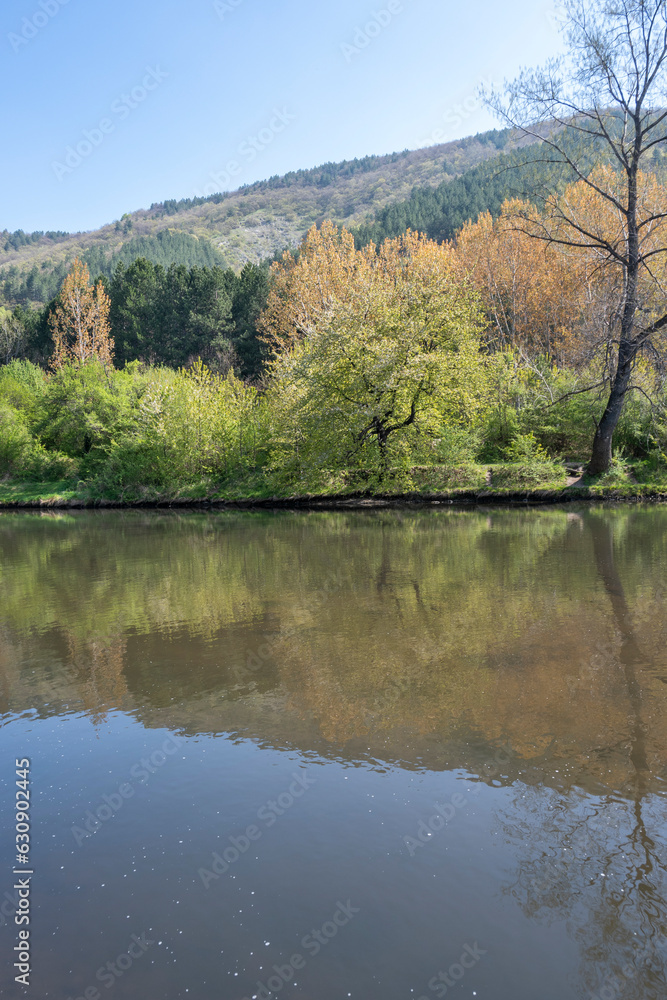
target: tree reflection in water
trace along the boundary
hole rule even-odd
[[[667,603],[663,583],[667,569],[667,509],[637,510],[456,511],[177,516],[132,514],[0,519],[0,693],[2,711],[83,711],[99,724],[113,708],[132,714],[147,728],[164,726],[186,734],[233,734],[267,747],[290,748],[371,768],[439,772],[460,770],[511,791],[514,797],[500,819],[518,864],[505,889],[532,921],[564,921],[581,954],[573,992],[589,1000],[657,1000],[666,996],[665,778],[667,763]],[[508,747],[507,764],[490,776],[483,766]]]
[[[594,515],[584,519],[592,538],[596,569],[610,602],[620,644],[618,655],[625,679],[629,724],[624,747],[632,767],[625,789],[593,799],[574,789],[565,791],[517,786],[512,809],[502,825],[522,858],[515,880],[506,888],[528,917],[540,920],[564,920],[581,951],[580,975],[575,988],[583,995],[606,1000],[662,1000],[667,994],[667,880],[664,799],[651,790],[652,773],[647,758],[647,728],[643,719],[643,692],[637,672],[652,666],[642,650],[614,557],[614,537],[611,523]]]

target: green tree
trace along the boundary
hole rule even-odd
[[[363,282],[359,279],[350,297],[333,304],[315,323],[313,329],[275,362],[272,369],[280,412],[287,427],[292,420],[303,458],[315,466],[366,463],[377,464],[382,479],[400,442],[413,432],[437,434],[444,422],[469,423],[483,403],[488,383],[487,364],[480,350],[480,307],[476,295],[468,286],[456,282],[447,268],[447,249],[408,233],[404,239],[385,243],[376,267]]]
[[[243,376],[250,379],[257,379],[262,373],[268,354],[265,343],[259,339],[257,329],[258,319],[266,305],[269,291],[269,265],[256,265],[248,262],[244,267],[237,279],[234,289],[232,312],[234,326],[232,338],[235,349],[240,361],[240,369]]]
[[[140,258],[126,268],[122,263],[118,265],[109,286],[111,327],[115,342],[117,359],[121,365],[136,359],[148,362],[159,357],[161,324],[157,307],[164,278],[164,270],[144,258]]]
[[[0,307],[0,364],[8,364],[14,359],[23,355],[26,345],[26,329],[19,316],[4,307]]]

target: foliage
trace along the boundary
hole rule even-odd
[[[303,336],[280,355],[272,368],[276,405],[288,432],[283,447],[294,462],[328,468],[345,462],[378,467],[383,476],[391,464],[409,462],[415,437],[436,435],[443,424],[471,423],[485,396],[487,381],[479,341],[479,312],[476,297],[465,285],[455,282],[450,266],[448,249],[412,234],[384,244],[376,256],[354,250],[348,235],[327,230],[319,239],[311,232],[311,242],[324,247],[332,272],[316,269],[311,280],[311,262],[304,254],[293,269],[288,265],[288,281],[298,274],[296,299],[301,307],[314,279],[316,300],[311,316],[302,323]],[[345,272],[354,272],[354,280],[344,281]],[[322,274],[323,281],[318,285],[315,276]]]
[[[49,318],[54,342],[54,350],[51,365],[56,370],[69,363],[80,366],[96,358],[104,367],[112,364],[114,346],[110,334],[108,315],[109,316],[110,301],[100,281],[92,288],[87,266],[77,259],[64,282],[55,307]]]
[[[65,235],[61,234],[28,234],[25,239],[10,240],[6,234],[4,255],[0,248],[0,293],[8,304],[48,303],[56,294],[75,256],[82,258],[94,275],[103,274],[109,279],[119,262],[128,268],[140,255],[166,268],[173,263],[190,267],[217,266],[241,268],[247,263],[273,259],[287,247],[296,245],[311,225],[327,218],[353,226],[395,201],[405,200],[415,187],[438,186],[446,178],[457,177],[511,144],[509,133],[491,132],[428,148],[322,166],[247,185],[234,192],[159,203],[93,233]]]
[[[110,279],[119,265],[127,267],[140,257],[165,267],[175,264],[187,267],[217,267],[225,264],[224,258],[207,238],[170,230],[162,230],[153,235],[138,236],[124,242],[110,252],[105,245],[78,248],[78,259],[88,266],[90,273]],[[50,265],[34,266],[28,270],[20,270],[14,265],[5,269],[0,276],[0,286],[3,290],[5,300],[18,304],[33,302],[46,303],[57,295],[71,267],[71,258]]]
[[[233,275],[218,268],[193,268],[189,271],[182,265],[173,265],[167,270],[140,257],[127,270],[120,264],[109,287],[111,306],[111,325],[117,339],[119,361],[126,362],[134,359],[177,366],[199,356],[219,362],[232,328],[231,320]]]
[[[520,462],[525,460],[542,461],[548,461],[549,457],[546,451],[538,441],[533,433],[531,432],[525,434],[516,434],[506,449],[506,456],[509,461]]]
[[[50,376],[39,408],[32,424],[35,435],[47,448],[60,451],[78,461],[81,477],[89,475],[104,463],[116,439],[132,427],[137,405],[144,389],[145,377],[137,366],[129,366],[120,371],[104,367],[97,359],[93,358],[81,366],[64,365]]]
[[[286,253],[270,267],[247,264],[240,273],[214,266],[163,265],[144,258],[116,266],[112,278],[94,288],[80,262],[56,301],[43,310],[3,310],[0,318],[22,337],[21,355],[0,368],[0,474],[14,479],[78,477],[93,494],[129,498],[220,495],[240,497],[314,493],[433,492],[469,488],[490,489],[560,488],[566,483],[562,461],[584,458],[603,411],[607,337],[623,286],[598,268],[594,252],[533,239],[537,229],[553,223],[526,197],[503,203],[464,225],[455,239],[441,244],[414,232],[361,247],[351,232],[328,221],[310,230],[295,253]],[[605,485],[667,481],[667,398],[657,337],[635,366],[632,389],[615,433],[617,465]],[[571,185],[559,167],[552,177],[558,205],[612,246],[625,237],[604,198],[580,181]],[[661,215],[667,201],[658,173],[638,175],[639,218]],[[95,326],[107,303],[119,370],[88,351]],[[46,365],[50,330],[70,330],[68,352],[59,347],[48,375],[25,357]],[[661,299],[649,281],[637,286],[647,323],[660,313]],[[619,175],[590,156],[591,179],[612,194]],[[659,262],[664,240],[659,219],[645,231],[644,243]],[[544,179],[530,150],[523,178]],[[81,318],[83,352],[73,355],[77,317]],[[654,275],[664,284],[663,267],[657,264]]]
[[[33,442],[27,427],[17,410],[3,402],[0,402],[0,475],[19,472],[27,461],[31,451]]]
[[[0,364],[9,364],[13,359],[21,356],[26,346],[26,329],[19,316],[15,315],[6,308],[0,307]]]
[[[122,364],[136,360],[175,367],[188,364],[200,357],[212,368],[223,374],[233,367],[246,378],[257,380],[261,375],[267,350],[257,336],[257,320],[266,303],[268,292],[268,266],[246,265],[238,276],[232,269],[172,265],[167,268],[140,257],[128,267],[118,264],[111,280],[104,283],[109,300],[109,326],[116,362]],[[13,313],[5,309],[0,311],[0,350],[5,349],[6,362],[14,356],[26,357],[43,365],[55,363],[52,329],[62,311],[58,299],[42,310],[17,307]]]
[[[16,408],[0,396],[0,476],[10,476],[16,480],[37,479],[46,481],[64,478],[70,478],[76,474],[77,468],[76,463],[69,457],[56,451],[47,449],[30,433],[27,414]]]
[[[544,161],[561,165],[575,183],[572,199],[556,189],[543,191],[540,214],[526,212],[525,221],[530,235],[595,260],[596,270],[613,291],[604,340],[607,356],[604,377],[609,397],[594,434],[589,471],[597,475],[610,469],[614,435],[631,385],[636,363],[642,353],[653,348],[667,326],[661,273],[665,268],[667,249],[664,242],[665,200],[661,187],[654,183],[652,199],[641,180],[655,150],[663,150],[667,135],[665,112],[667,53],[667,5],[664,0],[617,0],[566,0],[564,7],[565,53],[537,70],[524,70],[507,86],[505,99],[492,94],[488,101],[507,126],[518,128],[526,138],[543,140],[537,155]],[[572,140],[605,149],[605,158],[593,169],[570,149]]]
[[[516,224],[517,215],[530,209],[526,201],[507,201],[496,220],[487,211],[475,222],[467,222],[459,233],[454,244],[456,262],[461,274],[467,276],[481,296],[488,324],[487,339],[494,347],[514,349],[531,359],[541,355],[553,358],[558,364],[571,359],[575,353],[582,354],[579,346],[583,324],[594,310],[585,308],[592,283],[581,267],[574,266],[570,256],[558,248],[536,241]]]
[[[537,199],[544,189],[561,192],[574,178],[565,163],[545,163],[537,143],[533,146],[524,146],[481,163],[457,177],[443,181],[436,187],[415,187],[407,200],[393,202],[353,231],[358,248],[372,242],[379,245],[385,238],[397,236],[409,229],[414,229],[438,241],[452,240],[466,223],[476,221],[481,214],[488,212],[495,218],[499,216],[504,202],[516,199]],[[604,150],[599,144],[568,138],[567,149],[591,169],[604,159]]]
[[[374,264],[375,249],[372,245],[367,251],[357,251],[352,236],[344,227],[340,228],[326,220],[320,228],[313,226],[303,239],[297,257],[287,252],[271,268],[271,284],[266,307],[259,320],[259,329],[269,345],[278,352],[311,333],[317,324],[335,304],[347,301],[354,301],[359,285],[367,283]]]
[[[39,243],[45,239],[54,242],[67,238],[69,234],[62,231],[37,231],[30,233],[26,233],[20,229],[12,233],[5,230],[0,233],[0,240],[4,240],[3,247],[4,250],[17,249],[23,246]]]
[[[108,452],[108,459],[98,473],[97,484],[104,490],[124,493],[149,489],[160,490],[185,482],[219,480],[255,467],[265,455],[266,413],[256,390],[247,387],[230,372],[224,378],[211,372],[200,362],[187,371],[182,368],[177,374],[166,369],[153,370],[148,373],[131,427],[114,441]]]
[[[29,421],[33,418],[46,385],[44,374],[41,369],[26,360],[15,359],[9,364],[0,368],[0,404],[6,404],[21,415],[21,419]]]
[[[257,377],[261,371],[265,351],[257,337],[256,322],[268,295],[268,275],[266,269],[249,263],[238,276],[230,269],[199,267],[188,269],[181,265],[172,265],[166,269],[140,257],[128,269],[119,264],[109,285],[111,327],[116,341],[118,358],[121,363],[136,360],[179,367],[201,358],[213,369],[224,375],[232,366],[248,378]]]

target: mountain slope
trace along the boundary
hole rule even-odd
[[[408,200],[414,188],[433,189],[524,143],[507,131],[489,133],[419,150],[365,158],[292,173],[204,199],[169,201],[123,216],[121,220],[88,233],[0,234],[0,289],[6,302],[43,302],[55,294],[68,266],[77,254],[86,257],[94,274],[109,273],[119,259],[126,263],[142,254],[157,263],[218,264],[237,268],[248,262],[269,258],[298,242],[311,225],[327,218],[354,228],[394,203]]]

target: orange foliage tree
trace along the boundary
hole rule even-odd
[[[69,363],[78,367],[95,358],[106,366],[112,365],[114,345],[110,332],[109,317],[110,301],[100,280],[92,287],[88,267],[77,257],[64,281],[54,310],[49,318],[54,344],[54,352],[51,364],[54,371]]]
[[[487,337],[494,346],[518,350],[528,356],[544,355],[561,363],[565,362],[564,345],[579,312],[580,283],[566,255],[543,243],[538,242],[516,227],[512,220],[518,212],[528,208],[521,202],[506,202],[499,218],[494,220],[488,212],[481,215],[476,222],[468,222],[460,232],[453,247],[457,270],[469,277],[482,300],[488,324]]]
[[[266,307],[259,320],[259,329],[276,353],[281,353],[317,329],[318,325],[338,307],[348,305],[367,316],[382,299],[382,292],[399,283],[403,284],[404,290],[431,287],[434,292],[451,284],[454,259],[452,248],[410,231],[394,239],[388,239],[378,248],[372,243],[358,251],[351,233],[327,220],[319,229],[314,225],[303,240],[296,258],[288,252],[272,268],[272,283]]]
[[[259,321],[259,329],[267,343],[277,352],[284,350],[310,332],[318,321],[334,304],[346,301],[354,288],[367,283],[376,249],[371,245],[361,252],[356,250],[353,235],[343,227],[339,229],[333,222],[325,221],[319,229],[314,225],[301,242],[297,258],[285,251],[281,261],[273,264],[271,271],[271,287],[267,303]]]
[[[617,172],[608,167],[597,168],[590,177],[593,185],[579,181],[568,186],[558,198],[558,203],[541,212],[531,204],[517,200],[506,202],[498,219],[493,220],[488,212],[463,227],[454,244],[455,261],[459,272],[468,276],[484,302],[490,341],[516,349],[531,359],[541,354],[561,365],[583,365],[595,358],[612,361],[615,333],[624,292],[621,269],[609,266],[608,254],[600,252],[599,243],[620,250],[626,238],[623,219],[609,199],[598,194],[597,188],[611,192],[621,182]],[[653,175],[638,174],[638,216],[649,221],[643,230],[642,251],[653,258],[653,267],[640,273],[637,283],[638,311],[650,318],[660,315],[665,296],[665,258],[659,254],[666,237],[667,190]],[[596,236],[585,245],[572,247],[571,225]]]
[[[523,70],[515,80],[505,85],[505,96],[487,95],[488,102],[508,127],[519,129],[519,135],[539,140],[537,158],[566,168],[581,194],[580,201],[597,210],[591,215],[581,215],[548,184],[539,196],[545,209],[532,235],[595,259],[619,290],[606,343],[604,379],[609,395],[593,439],[589,471],[596,475],[609,470],[612,458],[612,443],[640,355],[655,350],[654,336],[667,329],[667,311],[656,311],[642,302],[643,288],[667,255],[667,244],[653,245],[652,232],[666,219],[662,206],[654,211],[641,195],[641,174],[666,141],[667,59],[667,1],[659,0],[566,0],[563,6],[565,54],[534,70]],[[603,175],[590,170],[589,155],[596,148],[614,168]],[[649,295],[657,304],[660,294]]]

